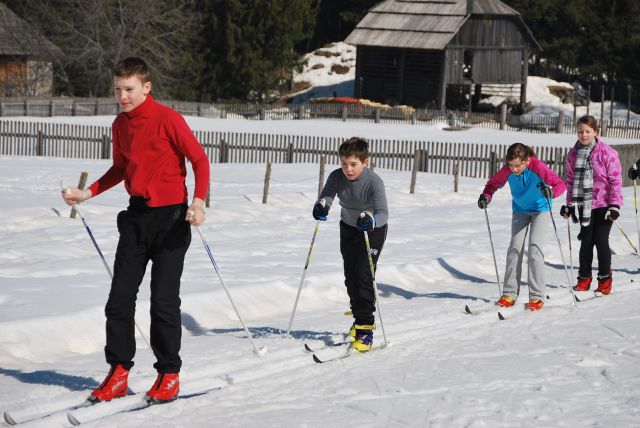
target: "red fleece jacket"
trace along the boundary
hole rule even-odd
[[[172,109],[156,102],[149,94],[143,103],[130,112],[123,112],[118,115],[112,124],[113,144],[113,164],[106,173],[89,187],[94,197],[124,180],[126,189],[130,195],[145,198],[148,206],[157,207],[187,202],[185,157],[191,162],[195,178],[195,187],[194,196],[204,200],[208,189],[210,164],[206,154],[182,116]]]

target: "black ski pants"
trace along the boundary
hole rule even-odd
[[[590,223],[587,227],[581,226],[579,237],[581,241],[579,256],[580,262],[579,275],[583,278],[588,278],[592,277],[593,246],[596,246],[598,261],[598,275],[603,276],[608,275],[611,267],[611,251],[609,245],[609,236],[613,222],[605,219],[607,208],[597,208],[592,210],[591,215]]]
[[[143,198],[131,197],[128,209],[118,214],[117,222],[120,235],[115,257],[114,274],[108,300],[105,308],[106,322],[106,340],[105,353],[107,362],[113,366],[120,364],[128,370],[132,367],[136,349],[135,336],[135,313],[136,297],[145,273],[148,262],[152,261],[150,289],[151,287],[151,307],[150,343],[157,361],[154,366],[159,373],[179,373],[181,366],[180,351],[182,330],[179,291],[185,255],[191,241],[191,233],[190,224],[184,220],[188,205],[182,204],[153,208],[146,206]]]
[[[367,325],[373,325],[376,300],[370,266],[363,232],[340,221],[340,248],[343,259],[345,282],[350,300],[351,308],[356,324]],[[368,233],[369,237],[372,258],[375,268],[386,238],[387,224]]]

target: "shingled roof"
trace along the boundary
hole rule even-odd
[[[386,0],[373,7],[359,23],[352,33],[348,36],[345,42],[356,45],[443,50],[469,17],[467,13],[467,0]],[[473,0],[473,15],[502,15],[515,16],[519,24],[530,40],[532,46],[539,48],[538,44],[518,12],[498,0]]]
[[[54,55],[62,54],[58,48],[39,33],[28,23],[18,16],[3,3],[0,2],[0,55],[11,56],[27,56],[34,59],[45,59],[52,60]]]

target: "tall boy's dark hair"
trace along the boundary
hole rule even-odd
[[[143,83],[150,82],[150,74],[149,70],[145,61],[140,58],[136,57],[127,57],[117,63],[114,69],[114,76],[122,78],[128,78],[132,76],[136,76],[140,78]]]
[[[518,158],[525,162],[532,156],[536,156],[532,148],[528,146],[521,143],[515,143],[508,147],[505,157],[505,162],[508,162]]]
[[[352,137],[341,144],[339,148],[339,155],[342,157],[348,157],[353,156],[357,157],[360,161],[364,162],[369,156],[369,147],[368,143],[365,139],[358,137]]]
[[[585,124],[593,129],[597,132],[599,132],[598,123],[596,118],[590,115],[586,115],[579,118],[576,125],[577,126],[581,124]]]

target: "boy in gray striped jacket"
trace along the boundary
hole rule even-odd
[[[367,141],[356,136],[343,142],[339,149],[341,168],[335,170],[330,174],[318,200],[313,209],[313,217],[317,220],[326,220],[336,194],[341,207],[340,226],[340,249],[343,259],[345,280],[354,322],[349,332],[353,338],[352,347],[359,352],[369,351],[373,345],[374,315],[376,298],[373,285],[373,281],[363,232],[368,232],[372,260],[375,268],[386,238],[388,211],[384,184],[381,178],[368,168],[369,152]]]

